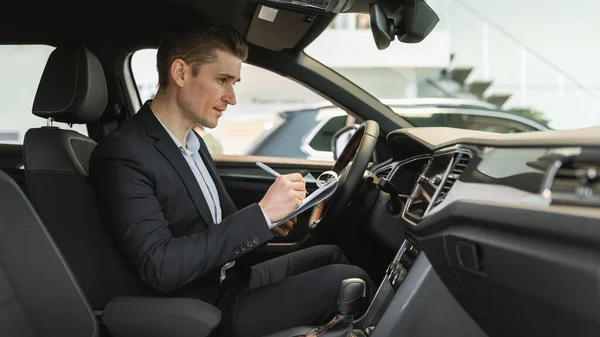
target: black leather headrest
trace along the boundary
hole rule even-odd
[[[107,104],[107,94],[106,80],[103,69],[97,57],[83,46],[59,46],[51,54],[46,65],[37,90],[32,110],[35,115],[45,118],[53,117],[55,121],[70,123],[83,123],[96,121],[102,116]]]

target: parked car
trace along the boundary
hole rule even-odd
[[[500,109],[494,105],[481,101],[451,98],[419,98],[409,99],[381,100],[415,127],[449,127],[501,133],[513,133],[551,130],[548,126],[531,119]],[[247,155],[333,160],[333,154],[331,150],[331,140],[334,134],[348,123],[348,116],[345,111],[329,104],[321,104],[305,109],[286,111],[279,114],[280,122],[251,145],[246,152]]]

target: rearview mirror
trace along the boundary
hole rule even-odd
[[[377,3],[371,3],[369,8],[370,12],[372,34],[378,49],[382,50],[388,47],[390,43],[397,35],[399,41],[406,43],[416,43],[420,42],[431,33],[439,21],[439,18],[430,6],[424,0],[404,0],[403,8],[389,18],[382,6]]]
[[[334,160],[338,159],[343,150],[349,142],[349,141],[358,128],[358,125],[357,124],[346,126],[340,129],[333,135],[331,143],[331,150],[333,154]]]

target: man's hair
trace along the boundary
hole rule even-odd
[[[174,60],[180,58],[188,64],[192,66],[192,76],[197,76],[200,66],[215,61],[217,57],[215,52],[218,50],[228,53],[245,61],[248,55],[248,44],[238,31],[232,28],[224,26],[218,23],[206,20],[200,21],[191,21],[176,26],[170,29],[163,38],[158,48],[157,55],[157,68],[160,87],[166,87],[170,73],[170,68]]]

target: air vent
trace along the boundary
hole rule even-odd
[[[552,204],[562,204],[586,206],[600,206],[600,160],[580,160],[574,159],[562,162],[556,162],[553,169],[548,176],[552,179],[551,184],[547,184],[543,193],[545,197],[551,198]],[[552,178],[552,171],[556,171],[555,172]]]
[[[452,163],[452,168],[449,173],[446,177],[442,186],[436,198],[433,203],[433,206],[435,206],[442,202],[454,184],[459,178],[466,168],[470,160],[470,155],[462,152],[457,152]]]
[[[468,154],[461,152],[445,151],[434,154],[426,165],[418,175],[418,179],[409,198],[407,200],[403,215],[406,220],[415,224],[419,223],[431,210],[434,206],[438,205],[445,197],[452,186],[466,168],[470,158]]]

